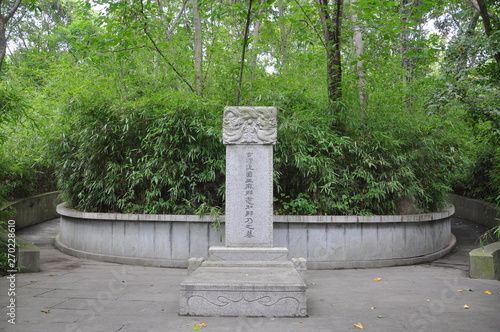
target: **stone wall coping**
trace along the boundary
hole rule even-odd
[[[451,206],[439,212],[422,214],[406,215],[385,215],[363,216],[338,216],[328,215],[324,216],[318,215],[311,216],[283,215],[274,215],[272,220],[276,223],[312,223],[321,224],[325,223],[329,224],[362,223],[374,224],[383,223],[406,223],[425,222],[443,219],[451,216],[456,211],[452,204]],[[95,220],[112,221],[165,222],[165,221],[174,222],[198,222],[203,223],[215,221],[215,216],[207,215],[178,215],[156,214],[134,214],[112,213],[86,212],[80,211],[67,207],[67,203],[62,203],[57,206],[57,212],[61,215],[76,218]],[[224,216],[220,215],[221,222],[224,222]]]
[[[472,256],[491,256],[496,253],[500,253],[500,241],[498,241],[484,246],[484,248],[478,248],[471,251],[470,251],[469,255]]]
[[[21,198],[13,201],[9,201],[0,206],[0,210],[3,210],[11,206],[13,206],[17,205],[17,204],[25,201],[29,201],[40,198],[57,195],[58,197],[61,193],[61,191],[51,191],[53,192],[48,192],[24,198]]]

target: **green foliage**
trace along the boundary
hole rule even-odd
[[[0,198],[11,198],[53,187],[52,171],[57,171],[60,187],[73,207],[84,210],[147,213],[194,213],[218,215],[223,213],[225,172],[224,148],[221,142],[222,109],[235,102],[246,3],[200,2],[203,36],[203,92],[195,96],[188,87],[194,85],[192,10],[188,8],[181,14],[181,1],[167,1],[161,9],[155,1],[98,1],[107,9],[98,15],[81,2],[67,1],[53,9],[44,2],[37,18],[27,11],[12,35],[18,47],[10,56],[4,81],[19,82],[0,91],[9,111],[0,114],[0,134],[4,137],[0,155]],[[491,56],[495,46],[478,33],[471,36],[461,33],[448,44],[437,34],[426,34],[422,24],[432,14],[438,20],[452,12],[454,21],[466,26],[473,12],[454,5],[412,2],[412,11],[402,15],[399,2],[357,1],[358,21],[363,32],[367,106],[358,103],[358,80],[347,8],[342,29],[342,100],[334,105],[327,101],[325,50],[320,40],[322,28],[315,3],[300,0],[284,4],[281,17],[276,1],[254,4],[253,30],[260,19],[260,35],[252,35],[244,70],[242,104],[276,106],[279,110],[278,142],[275,153],[275,210],[279,213],[308,214],[386,214],[425,212],[442,208],[452,179],[456,190],[475,192],[478,196],[499,197],[498,149],[498,83]],[[412,60],[406,73],[401,67],[401,57]],[[407,40],[406,54],[401,54],[403,34]],[[469,165],[470,171],[458,171]]]
[[[132,92],[133,100],[113,98],[106,92],[95,91],[75,96],[65,111],[71,124],[65,137],[59,142],[60,162],[57,168],[61,186],[69,203],[75,208],[90,211],[106,211],[139,213],[220,213],[224,198],[225,165],[224,148],[221,141],[222,104],[180,93],[170,93],[139,98]],[[403,202],[411,201],[418,213],[438,209],[443,205],[448,186],[446,175],[452,161],[449,155],[451,151],[441,137],[432,133],[438,125],[427,118],[419,124],[391,118],[392,127],[382,133],[376,120],[361,128],[340,126],[337,117],[329,115],[328,105],[315,102],[293,89],[276,99],[261,101],[279,106],[278,133],[279,141],[275,153],[275,200],[279,213],[300,214],[386,214],[414,212],[401,210]]]
[[[492,145],[487,142],[483,142],[476,145],[466,165],[464,173],[459,177],[454,179],[453,186],[455,193],[469,197],[484,200],[498,204],[500,203],[500,147]]]
[[[341,128],[337,119],[320,112],[315,115],[311,109],[293,112],[283,111],[279,123],[279,143],[275,155],[277,167],[277,191],[286,193],[292,200],[300,198],[292,193],[306,193],[320,214],[387,214],[431,211],[443,207],[448,186],[447,174],[453,163],[451,156],[453,150],[447,146],[448,142],[434,133],[436,124],[412,121],[407,118],[399,118],[396,113],[391,119],[384,118],[384,123],[380,123],[380,113],[362,122],[355,122],[346,128]],[[412,211],[405,211],[403,206],[409,200],[414,206]],[[346,124],[345,119],[339,123]]]
[[[220,135],[221,122],[220,105],[202,104],[181,93],[172,93],[158,98],[145,98],[129,103],[115,101],[97,94],[76,96],[65,111],[77,117],[68,134],[60,142],[61,160],[57,171],[61,179],[60,183],[68,201],[75,208],[90,211],[112,211],[134,213],[191,213],[206,206],[221,206],[223,197],[223,184],[224,151]]]
[[[274,200],[275,205],[277,205],[279,214],[290,215],[313,215],[317,214],[317,208],[311,200],[309,194],[299,193],[297,196],[297,198],[293,199],[289,196],[281,192],[279,199],[275,197]]]
[[[51,176],[54,167],[42,157],[43,144],[37,134],[40,128],[37,124],[38,120],[32,106],[27,102],[26,91],[9,81],[0,82],[0,199],[0,203],[10,200],[29,196],[35,194],[56,189],[55,177]]]

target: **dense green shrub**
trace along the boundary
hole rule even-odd
[[[282,110],[279,123],[279,142],[276,148],[276,178],[277,192],[285,192],[292,200],[300,197],[301,192],[309,195],[320,214],[379,214],[412,213],[437,210],[444,205],[447,190],[449,189],[447,176],[453,162],[450,156],[453,152],[428,128],[421,128],[415,123],[409,124],[406,120],[391,119],[393,128],[386,128],[385,133],[368,121],[353,130],[339,129],[335,118],[329,117],[323,113],[303,112],[297,111],[289,116]]]
[[[196,103],[184,95],[173,93],[158,100],[148,98],[146,103],[121,104],[97,95],[84,95],[74,99],[66,111],[77,116],[70,133],[61,140],[61,162],[58,168],[61,186],[70,205],[78,209],[90,211],[106,211],[146,213],[188,213],[211,206],[222,206],[224,175],[224,149],[222,145],[220,132],[222,127],[221,107]]]
[[[135,98],[127,101],[112,99],[107,95],[96,92],[75,97],[65,111],[73,122],[67,134],[60,142],[60,162],[58,169],[60,184],[70,205],[75,208],[89,211],[151,213],[204,213],[214,206],[222,207],[224,203],[225,151],[222,141],[222,105],[174,92],[159,97]],[[382,133],[377,126],[364,124],[361,128],[350,129],[347,125],[339,126],[338,118],[330,113],[329,106],[308,99],[299,93],[283,94],[279,100],[261,102],[278,106],[278,143],[275,150],[275,210],[280,213],[303,214],[384,214],[422,212],[441,208],[448,188],[447,173],[452,163],[449,155],[450,151],[434,132],[435,126],[410,124],[404,120],[391,119],[392,127]]]
[[[453,184],[453,189],[455,193],[468,197],[488,201],[500,205],[500,147],[491,145],[487,142],[481,142],[472,153],[463,173],[460,177],[454,179]]]
[[[48,159],[44,151],[45,139],[38,136],[38,131],[44,127],[43,121],[38,121],[37,115],[29,101],[25,91],[8,81],[4,81],[0,86],[0,202],[21,198],[56,189],[56,180],[53,174],[53,163]]]

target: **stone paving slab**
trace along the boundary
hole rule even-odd
[[[448,264],[444,267],[438,262],[413,266],[372,269],[330,270],[308,271],[308,318],[184,317],[178,315],[179,285],[188,272],[184,269],[178,269],[130,266],[92,261],[68,256],[49,246],[41,246],[41,273],[18,274],[16,280],[17,325],[7,323],[8,281],[5,277],[0,278],[0,331],[45,332],[91,331],[96,332],[157,332],[193,331],[193,325],[203,322],[207,325],[202,331],[232,332],[255,331],[271,332],[296,331],[358,331],[354,324],[361,323],[366,331],[486,331],[497,332],[500,327],[500,281],[469,278],[462,266],[467,266],[467,261],[457,260],[453,255],[460,256],[462,247],[474,247],[457,234],[458,249],[443,260],[460,262]],[[475,230],[475,224],[459,225],[465,235]],[[486,289],[490,291],[491,295],[485,294]],[[466,303],[470,309],[462,308]]]

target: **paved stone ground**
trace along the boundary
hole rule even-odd
[[[7,312],[9,280],[5,277],[0,278],[0,331],[40,331],[44,332],[73,331],[122,332],[135,331],[192,331],[194,324],[205,323],[204,331],[262,331],[266,332],[305,331],[358,331],[354,324],[361,323],[366,331],[500,331],[500,281],[469,279],[468,274],[468,252],[477,246],[476,239],[485,229],[463,220],[453,219],[452,230],[458,241],[458,247],[447,256],[432,263],[413,266],[370,269],[308,271],[308,318],[260,318],[186,317],[178,316],[179,285],[186,275],[186,270],[122,265],[81,259],[63,254],[54,247],[53,240],[58,231],[58,219],[19,231],[18,236],[38,245],[41,250],[40,272],[16,275],[16,325],[8,324]],[[484,294],[488,289],[492,294]]]

